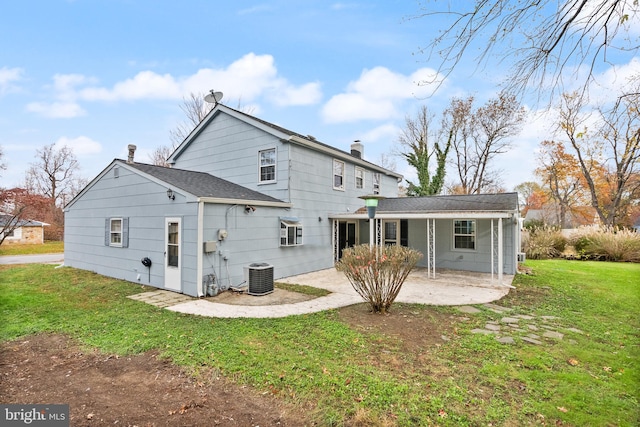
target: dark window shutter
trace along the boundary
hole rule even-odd
[[[105,221],[105,237],[104,242],[105,246],[109,246],[110,244],[110,218],[106,218]]]
[[[122,223],[122,247],[128,247],[129,235],[129,218],[123,218]]]
[[[408,220],[403,218],[400,222],[400,242],[401,246],[408,246]]]

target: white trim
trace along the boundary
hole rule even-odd
[[[478,225],[475,219],[468,219],[452,219],[452,243],[451,250],[457,252],[477,252],[477,229]],[[473,234],[466,234],[456,233],[456,222],[461,222],[464,221],[473,221]],[[456,242],[455,240],[456,236],[469,237],[473,237],[473,248],[460,248],[456,247]]]
[[[457,211],[453,212],[442,212],[420,213],[410,213],[402,212],[384,213],[376,212],[376,218],[387,219],[488,219],[509,218],[513,216],[513,212],[492,212]],[[330,219],[367,219],[368,217],[366,213],[361,214],[347,213],[336,213],[328,215]]]
[[[244,205],[248,204],[252,206],[277,207],[284,208],[289,208],[293,207],[293,204],[288,202],[262,201],[243,199],[217,198],[213,197],[199,197],[195,200],[198,202],[210,203],[215,204],[233,204]]]
[[[122,217],[110,217],[109,220],[109,246],[112,247],[123,247],[124,227],[124,222]],[[118,243],[114,243],[112,239],[114,233],[112,227],[114,221],[119,221],[120,223],[120,229],[119,233],[120,237],[120,242]]]

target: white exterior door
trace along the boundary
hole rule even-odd
[[[164,264],[165,282],[165,288],[170,290],[179,291],[181,290],[181,218],[165,218],[165,260]]]

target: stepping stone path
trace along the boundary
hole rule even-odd
[[[474,334],[494,335],[497,341],[501,343],[513,345],[521,342],[533,345],[542,345],[564,340],[566,333],[577,335],[584,334],[584,332],[574,327],[563,327],[558,324],[561,319],[555,316],[541,316],[522,314],[510,315],[511,308],[489,303],[476,306],[462,306],[456,307],[460,312],[471,315],[489,311],[499,315],[496,319],[487,321],[484,327],[471,330]],[[569,339],[568,342],[575,343],[574,339]]]

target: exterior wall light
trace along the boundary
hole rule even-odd
[[[168,189],[166,193],[168,198],[171,200],[175,200],[175,194],[174,194],[172,189]]]

